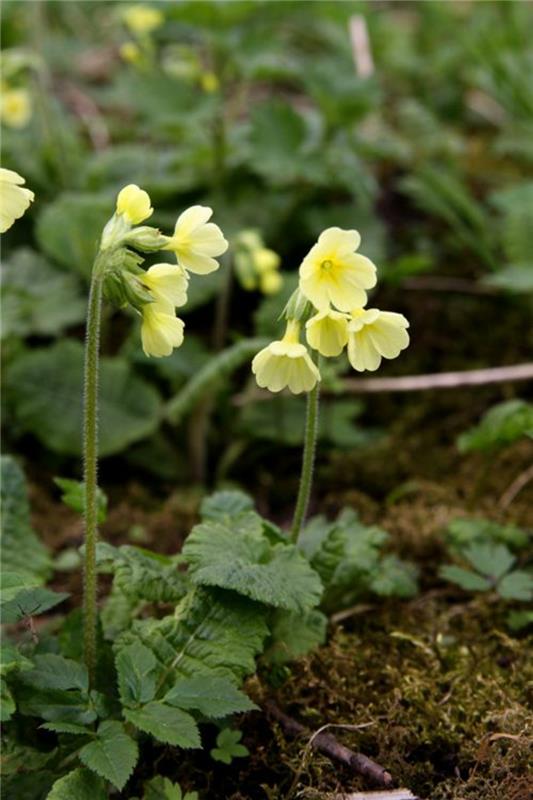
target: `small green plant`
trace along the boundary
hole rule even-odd
[[[467,591],[485,592],[494,591],[504,600],[513,600],[530,601],[533,597],[533,576],[530,572],[514,569],[516,558],[505,545],[497,544],[478,543],[470,545],[461,551],[462,560],[468,568],[454,565],[445,565],[441,567],[439,573],[441,577],[458,585]]]
[[[459,450],[464,453],[474,451],[489,452],[494,451],[511,444],[524,436],[533,438],[533,404],[523,400],[515,399],[498,404],[489,409],[477,425],[460,435],[458,442]]]
[[[216,745],[210,752],[211,757],[215,760],[228,765],[232,763],[233,759],[249,755],[248,749],[240,743],[242,736],[242,732],[228,728],[224,728],[217,736]]]

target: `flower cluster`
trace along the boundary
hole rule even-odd
[[[13,88],[4,83],[1,88],[0,103],[0,121],[9,127],[18,130],[26,127],[30,120],[32,115],[32,107],[30,93],[26,88]]]
[[[350,363],[356,371],[375,371],[380,365],[383,358],[394,359],[409,345],[408,320],[401,314],[365,308],[367,301],[367,290],[377,285],[376,268],[370,260],[357,252],[360,242],[358,231],[333,227],[324,231],[302,262],[299,272],[299,287],[292,296],[285,310],[287,325],[285,334],[281,340],[273,342],[257,354],[252,363],[252,370],[259,386],[277,392],[287,387],[295,394],[312,390],[320,379],[320,372],[300,338],[301,331],[304,326],[307,342],[311,349],[327,358],[340,356],[346,346]]]
[[[244,289],[251,291],[258,289],[265,295],[275,294],[281,288],[283,280],[279,270],[281,259],[276,252],[266,247],[260,235],[255,229],[241,231],[235,238],[234,245],[234,262],[237,278]]]
[[[141,66],[150,63],[153,55],[153,43],[151,37],[153,32],[164,24],[165,18],[161,10],[141,3],[136,3],[121,9],[119,16],[122,22],[134,38],[123,43],[120,47],[120,54],[124,61]]]
[[[227,250],[228,244],[218,226],[209,221],[213,211],[200,205],[189,208],[178,217],[172,237],[165,236],[156,229],[142,224],[154,213],[149,195],[137,186],[132,184],[122,189],[117,198],[116,212],[104,228],[100,246],[100,259],[106,297],[119,306],[130,305],[142,316],[141,337],[143,349],[147,356],[163,357],[168,355],[183,342],[184,322],[175,315],[175,309],[184,306],[187,300],[189,273],[205,275],[219,268],[216,258]],[[177,263],[157,263],[145,270],[140,267],[143,259],[137,252],[171,251],[175,254]]]

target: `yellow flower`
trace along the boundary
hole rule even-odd
[[[341,311],[348,311],[354,307],[364,305],[367,299],[365,289],[369,289],[376,285],[376,268],[369,259],[355,252],[360,244],[360,234],[354,230],[343,230],[337,227],[332,227],[324,231],[303,261],[300,268],[300,287],[304,295],[320,310],[326,309],[331,304]]]
[[[280,289],[283,283],[283,279],[280,273],[276,270],[271,270],[263,273],[260,276],[260,289],[263,294],[268,295],[277,293]]]
[[[348,341],[348,322],[345,315],[332,309],[328,309],[318,313],[307,321],[306,326],[306,337],[310,346],[324,356],[329,357],[334,357],[340,355]]]
[[[141,337],[143,350],[146,356],[162,357],[169,356],[174,348],[178,347],[182,344],[184,336],[184,322],[174,315],[173,307],[167,304],[147,303],[142,310],[142,316]]]
[[[21,217],[34,199],[34,193],[30,190],[21,186],[25,183],[25,179],[15,172],[7,169],[0,168],[0,233],[3,233],[9,229],[17,219]]]
[[[282,340],[274,341],[255,356],[252,363],[252,370],[260,387],[267,388],[272,392],[278,392],[287,386],[293,394],[311,391],[320,379],[320,373],[310,357],[306,347],[299,342],[300,323],[290,320],[287,324],[286,332]]]
[[[352,318],[348,325],[349,336],[348,343],[348,354],[349,360],[354,369],[358,371],[375,371],[380,365],[382,358],[392,359],[397,357],[401,351],[409,345],[409,335],[406,329],[409,327],[409,322],[402,314],[390,312],[384,312],[377,309],[356,309],[352,314]]]
[[[135,42],[129,41],[124,43],[120,47],[120,56],[125,62],[134,64],[139,63],[142,58],[141,50]]]
[[[198,274],[207,274],[216,270],[219,265],[214,257],[222,255],[228,249],[228,244],[221,230],[216,224],[208,222],[213,212],[211,208],[197,205],[185,210],[178,218],[173,235],[164,249],[174,251],[180,265],[189,271]]]
[[[157,9],[143,4],[137,3],[137,4],[129,6],[122,12],[122,18],[126,26],[134,33],[140,35],[149,33],[161,26],[164,22],[164,15]]]
[[[147,192],[141,189],[136,184],[129,184],[121,190],[117,198],[116,214],[123,215],[128,222],[132,225],[138,224],[151,216],[153,212],[150,198]]]
[[[13,128],[20,129],[26,126],[32,114],[30,95],[26,89],[10,89],[2,87],[0,107],[0,117],[5,124]]]
[[[260,247],[252,251],[252,256],[256,270],[260,274],[273,271],[278,269],[280,265],[280,256],[274,251],[265,247]]]
[[[140,281],[149,289],[157,304],[167,305],[173,308],[182,306],[186,303],[187,299],[188,278],[185,270],[178,265],[163,263],[152,265],[144,274],[138,276]]]
[[[201,74],[200,79],[201,86],[203,90],[207,93],[213,93],[217,91],[219,87],[219,80],[216,74],[210,71],[206,71]]]

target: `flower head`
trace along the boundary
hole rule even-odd
[[[147,34],[151,32],[162,25],[164,21],[164,16],[160,10],[140,3],[135,4],[127,7],[122,13],[122,19],[131,32],[138,35]]]
[[[17,219],[21,217],[34,199],[34,193],[30,190],[23,187],[25,179],[15,172],[4,168],[0,168],[0,233],[3,233],[9,229]]]
[[[214,271],[220,266],[214,258],[226,252],[228,244],[221,230],[216,224],[208,222],[213,212],[211,208],[197,205],[187,209],[178,218],[173,235],[165,248],[174,252],[180,265],[191,272],[204,275]]]
[[[136,42],[128,41],[123,43],[120,47],[119,51],[121,57],[125,62],[133,64],[138,64],[142,59],[142,52],[139,46]]]
[[[175,316],[173,307],[165,304],[153,303],[143,305],[142,314],[141,339],[144,352],[146,356],[162,357],[169,356],[174,348],[178,347],[182,344],[184,336],[184,322]]]
[[[369,259],[355,252],[360,244],[360,234],[354,230],[343,230],[337,227],[332,227],[323,232],[300,266],[300,287],[305,296],[320,310],[326,309],[331,304],[341,311],[348,311],[354,307],[364,305],[367,298],[365,290],[376,285],[376,268]]]
[[[259,286],[262,293],[268,295],[276,294],[281,288],[283,284],[283,278],[279,271],[274,269],[260,274],[259,279]]]
[[[382,358],[392,359],[397,357],[401,351],[409,345],[409,335],[407,331],[409,324],[408,320],[401,314],[392,312],[384,312],[377,309],[356,309],[352,314],[352,318],[348,325],[348,357],[353,368],[358,371],[375,371],[380,365]]]
[[[178,265],[163,263],[152,265],[146,272],[139,275],[139,279],[150,291],[154,298],[156,303],[170,306],[171,308],[178,307],[185,305],[187,298],[188,278],[185,270]]]
[[[345,314],[336,311],[330,308],[326,310],[321,311],[307,321],[306,326],[306,337],[310,346],[324,356],[329,357],[334,357],[340,355],[348,341],[348,322]]]
[[[274,341],[255,356],[252,363],[252,370],[260,387],[267,388],[272,392],[278,392],[287,386],[293,394],[311,391],[320,379],[320,374],[318,369],[311,359],[306,347],[299,340],[300,324],[292,320],[288,322],[285,334],[282,340]]]
[[[141,189],[136,184],[129,184],[121,190],[117,198],[117,204],[116,209],[118,215],[122,215],[131,225],[136,225],[147,219],[152,215],[153,211],[150,198],[147,192]]]
[[[30,96],[29,92],[25,88],[15,89],[11,89],[2,87],[2,92],[0,106],[0,117],[5,124],[12,128],[20,129],[26,126],[30,119],[32,112]]]

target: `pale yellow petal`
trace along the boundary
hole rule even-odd
[[[153,211],[150,198],[147,192],[141,189],[136,184],[129,184],[121,190],[117,198],[117,213],[123,215],[131,225],[136,225],[152,216]]]
[[[152,265],[145,274],[138,276],[141,281],[151,292],[157,302],[166,302],[175,308],[184,305],[187,300],[188,279],[185,271],[179,265],[164,263]]]
[[[34,199],[34,193],[30,190],[20,185],[26,181],[17,173],[10,170],[0,169],[0,233],[7,231],[14,223],[18,219],[22,216]]]

